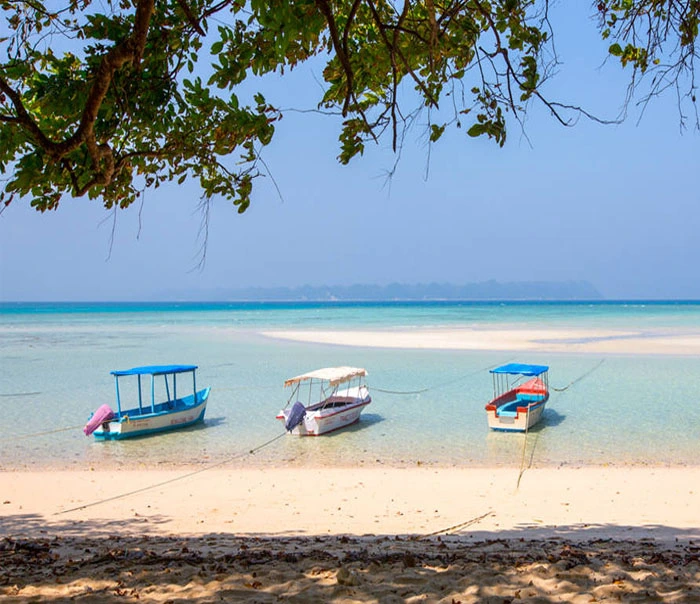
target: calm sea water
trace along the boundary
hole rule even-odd
[[[217,463],[246,466],[317,465],[360,466],[428,464],[454,466],[520,465],[524,453],[536,465],[623,464],[700,464],[700,357],[480,352],[440,350],[403,350],[287,342],[264,337],[260,331],[287,329],[403,329],[419,327],[459,327],[626,328],[677,331],[700,329],[700,302],[530,303],[325,303],[293,304],[262,303],[216,304],[0,304],[0,468],[143,467],[198,466]],[[198,364],[198,385],[213,387],[204,426],[144,439],[103,443],[84,436],[81,429],[91,412],[103,403],[114,404],[114,383],[109,371],[143,364]],[[252,454],[252,450],[283,433],[275,415],[287,400],[284,379],[312,369],[335,365],[366,366],[374,399],[356,426],[321,438],[282,437]],[[483,408],[493,391],[488,368],[509,361],[549,364],[551,386],[562,387],[585,376],[565,391],[552,393],[542,423],[527,436],[488,432]]]

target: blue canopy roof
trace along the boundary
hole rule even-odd
[[[112,371],[111,374],[115,376],[140,375],[155,375],[176,374],[186,372],[191,372],[197,369],[197,365],[155,365],[153,366],[147,366],[137,367],[126,370],[120,370]]]
[[[522,375],[529,376],[537,376],[549,370],[549,366],[515,363],[510,363],[490,370],[491,373],[500,374]]]

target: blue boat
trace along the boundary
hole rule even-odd
[[[117,440],[134,437],[144,436],[187,427],[203,420],[210,391],[209,387],[196,391],[196,365],[163,365],[161,366],[146,366],[110,372],[115,378],[117,411],[112,410],[107,404],[101,406],[92,414],[83,430],[86,435],[94,434],[95,440]],[[120,378],[136,377],[137,387],[137,401],[127,409],[123,409],[120,391]],[[191,394],[178,397],[178,376],[186,376],[191,375]],[[144,402],[142,391],[142,376],[150,376],[150,402]],[[156,390],[165,395],[156,399]],[[156,382],[161,384],[157,389]],[[162,384],[159,378],[163,378]]]
[[[489,370],[493,376],[494,396],[485,407],[487,414],[488,424],[491,429],[502,431],[515,431],[522,432],[526,431],[540,420],[549,396],[548,366],[516,363],[511,363]],[[524,378],[531,378],[523,382]]]

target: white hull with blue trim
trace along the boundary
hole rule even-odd
[[[106,404],[99,408],[90,418],[84,429],[86,435],[93,434],[96,440],[116,440],[151,435],[184,428],[203,421],[210,391],[209,387],[197,391],[195,373],[197,367],[192,365],[164,365],[139,367],[122,371],[113,371],[116,387],[117,411],[112,411]],[[123,410],[119,384],[119,380],[126,376],[137,376],[137,404]],[[177,377],[191,373],[191,395],[177,396],[178,384]],[[150,402],[144,402],[142,392],[142,376],[150,377]],[[156,392],[157,378],[163,379],[160,389],[165,395],[156,402]]]

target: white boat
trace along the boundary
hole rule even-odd
[[[526,431],[540,420],[549,396],[548,372],[549,366],[511,363],[489,370],[493,374],[494,392],[494,398],[484,407],[487,413],[488,425],[491,429],[501,431]],[[522,382],[525,377],[531,378],[526,381]]]
[[[320,369],[286,380],[284,386],[294,388],[286,405],[276,417],[283,422],[288,432],[301,436],[315,436],[334,431],[358,422],[363,409],[372,401],[365,380],[367,373],[365,369],[350,367],[333,367]]]
[[[115,378],[117,412],[113,411],[108,405],[103,404],[92,414],[83,430],[86,435],[94,434],[95,440],[117,440],[133,437],[144,436],[187,427],[203,420],[210,390],[209,386],[197,392],[195,375],[197,366],[193,365],[164,365],[160,366],[147,366],[110,372]],[[137,379],[137,401],[139,405],[123,410],[120,392],[120,378],[134,375]],[[177,377],[183,374],[191,374],[191,394],[184,396],[178,396],[178,384]],[[150,376],[150,402],[144,402],[142,394],[142,376]],[[156,377],[163,377],[162,396],[156,403]]]

